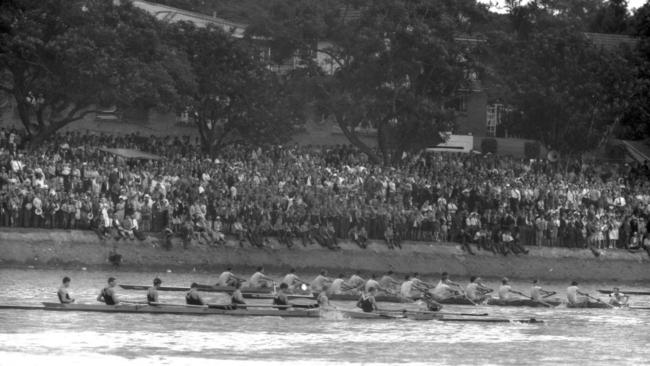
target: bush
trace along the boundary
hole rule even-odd
[[[496,155],[497,151],[498,144],[496,139],[486,138],[481,141],[481,152],[484,154],[491,153]]]
[[[536,159],[540,157],[540,144],[537,142],[525,142],[524,147],[524,155],[526,159]]]

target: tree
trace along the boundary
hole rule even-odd
[[[288,139],[295,126],[302,121],[300,111],[289,86],[291,80],[271,72],[256,54],[254,46],[242,40],[237,40],[216,27],[198,28],[188,22],[168,27],[167,34],[170,44],[187,57],[196,82],[196,88],[183,91],[177,107],[185,109],[197,126],[205,152],[213,156],[222,146],[235,142],[242,142],[255,144],[270,143],[282,143]]]
[[[378,0],[302,1],[283,0],[277,2],[271,9],[271,18],[250,28],[249,34],[273,39],[275,55],[300,57],[308,69],[304,80],[310,85],[317,113],[333,117],[348,140],[375,161],[391,162],[391,157],[399,157],[403,151],[434,145],[441,140],[438,132],[452,129],[454,122],[453,113],[445,106],[463,86],[475,64],[465,47],[454,40],[455,34],[471,27],[474,16],[481,13],[473,1]],[[355,129],[360,126],[371,126],[377,129],[377,140],[381,156],[359,139]],[[324,70],[314,56],[328,60],[331,66]]]
[[[550,147],[567,154],[577,153],[593,148],[607,136],[613,123],[623,116],[634,80],[630,63],[621,55],[607,52],[594,46],[580,31],[567,25],[544,29],[526,28],[526,36],[503,38],[494,44],[494,49],[498,56],[498,71],[508,90],[507,100],[513,108],[511,132],[530,138],[538,139]]]
[[[154,18],[136,9],[128,1],[118,6],[109,1],[87,0],[82,2],[63,0],[13,0],[0,2],[0,69],[5,77],[1,79],[0,89],[10,93],[16,100],[18,113],[26,130],[35,142],[41,141],[69,123],[83,118],[104,106],[128,107],[135,105],[147,107],[168,105],[177,98],[177,86],[190,87],[191,82],[182,62],[158,38],[159,26]]]

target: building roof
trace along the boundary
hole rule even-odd
[[[595,45],[599,46],[608,51],[613,51],[623,45],[627,45],[631,48],[635,47],[638,41],[638,39],[630,36],[617,34],[593,33],[584,33],[586,37],[592,41]]]
[[[185,10],[169,6],[151,2],[139,0],[132,1],[133,6],[148,12],[159,20],[167,22],[172,22],[187,21],[192,23],[198,27],[206,27],[210,25],[216,26],[223,29],[225,32],[230,33],[237,38],[243,38],[247,25],[220,18],[199,13]]]

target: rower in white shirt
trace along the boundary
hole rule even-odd
[[[328,277],[328,273],[326,270],[322,270],[318,276],[310,283],[311,289],[312,291],[317,292],[321,292],[326,285],[327,285],[334,281],[332,279]]]
[[[609,294],[610,300],[609,299],[609,304],[615,306],[626,306],[629,300],[629,296],[625,295],[624,293],[620,292],[619,288],[615,287],[612,292],[612,293]]]
[[[387,289],[394,289],[395,287],[400,285],[400,282],[394,279],[392,276],[394,273],[390,270],[379,280],[379,284],[382,288]]]
[[[532,300],[538,301],[555,293],[556,292],[547,291],[542,288],[539,284],[537,279],[535,279],[532,284],[530,292],[530,296]]]
[[[346,282],[342,287],[343,291],[357,290],[361,289],[364,285],[366,281],[360,276],[360,271],[356,271]]]
[[[293,291],[296,287],[300,287],[300,285],[305,284],[306,284],[306,282],[300,279],[295,273],[295,269],[291,268],[288,274],[286,274],[281,283],[286,283],[290,291]]]
[[[248,287],[253,288],[266,288],[271,287],[274,281],[273,279],[269,277],[264,274],[264,268],[260,265],[255,273],[251,276],[249,280]]]
[[[344,276],[343,274],[339,274],[337,278],[333,280],[331,285],[329,289],[329,293],[332,294],[340,294],[344,291],[342,291],[342,287],[344,283]]]
[[[566,291],[567,293],[567,300],[569,304],[578,304],[583,303],[588,301],[587,294],[581,292],[578,286],[578,282],[577,281],[573,281]]]
[[[480,302],[484,300],[488,297],[488,293],[494,291],[484,285],[481,278],[474,276],[470,276],[470,283],[466,287],[465,291],[466,297],[472,301],[476,302]]]
[[[405,277],[405,281],[401,284],[400,289],[400,296],[403,298],[407,299],[411,299],[413,294],[412,295],[413,281],[408,274]]]
[[[369,292],[370,288],[373,288],[377,290],[384,290],[376,279],[376,274],[372,274],[370,279],[367,280],[364,286],[364,290],[365,292]]]
[[[247,281],[236,276],[232,273],[232,268],[228,267],[219,277],[215,286],[233,286],[238,282],[244,282]]]
[[[500,300],[506,301],[510,299],[510,294],[512,291],[508,278],[503,277],[502,282],[498,290],[498,296]]]
[[[432,291],[430,291],[436,301],[440,301],[456,296],[460,295],[460,285],[450,280],[447,272],[443,272],[440,280]]]

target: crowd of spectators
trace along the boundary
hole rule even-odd
[[[195,139],[176,136],[161,137],[134,135],[119,136],[73,132],[62,133],[37,146],[29,146],[17,131],[2,129],[0,133],[0,226],[69,229],[92,229],[102,236],[129,239],[142,238],[149,232],[162,232],[209,245],[220,245],[228,234],[256,246],[267,246],[270,235],[286,246],[314,243],[336,250],[340,238],[349,238],[364,248],[371,239],[383,239],[390,248],[399,248],[404,240],[435,242],[459,241],[470,254],[477,249],[503,254],[527,252],[526,246],[548,246],[639,249],[650,248],[650,172],[648,163],[614,164],[575,160],[552,163],[544,159],[532,160],[481,154],[437,153],[404,154],[401,164],[389,167],[371,164],[365,155],[348,146],[324,147],[270,146],[254,148],[235,146],[222,149],[216,158],[206,158]],[[124,159],[99,148],[135,149],[162,156],[161,160]]]

